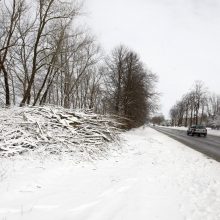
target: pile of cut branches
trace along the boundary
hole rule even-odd
[[[42,107],[27,107],[19,108],[19,107],[8,109],[0,109],[0,121],[1,125],[0,130],[0,156],[11,156],[33,150],[48,152],[52,154],[58,154],[62,152],[69,152],[73,153],[80,152],[93,159],[102,154],[108,149],[108,143],[118,141],[118,135],[121,131],[120,127],[122,126],[116,118],[95,114],[89,111],[70,110],[59,107],[49,106]]]

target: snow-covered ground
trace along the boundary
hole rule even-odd
[[[216,136],[220,136],[220,130],[216,130],[209,128],[207,128],[208,132],[208,134]],[[186,131],[188,129],[185,127],[173,127],[169,126],[171,127],[166,127],[172,129],[182,130]]]
[[[208,129],[208,134],[218,136],[220,136],[220,130],[216,130]]]
[[[60,156],[60,160],[51,158],[44,158],[39,155],[37,157],[34,152],[27,156],[18,156],[0,161],[0,220],[50,220],[135,220],[155,220],[220,220],[220,164],[154,130],[148,127],[133,130],[122,135],[123,139],[122,150],[117,152],[112,152],[108,158],[92,162],[84,162],[76,164],[71,156]]]

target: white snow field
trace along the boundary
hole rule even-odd
[[[213,160],[189,148],[150,128],[146,127],[133,130],[121,135],[123,139],[122,150],[112,153],[105,159],[88,162],[75,163],[73,157],[67,154],[60,156],[60,160],[54,158],[42,157],[34,152],[24,156],[19,155],[9,158],[2,158],[0,164],[0,220],[117,220],[215,220],[220,220],[220,164]]]

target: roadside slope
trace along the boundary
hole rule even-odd
[[[214,161],[191,149],[150,128],[140,128],[121,135],[123,139],[123,152],[114,153],[105,160],[101,160],[91,163],[84,162],[77,165],[73,163],[68,155],[60,160],[41,160],[28,158],[21,161],[19,156],[0,164],[11,171],[0,181],[0,218],[9,220],[16,219],[49,220],[47,219],[59,220],[63,219],[68,220],[72,219],[83,220],[119,220],[123,219],[130,220],[162,219],[173,220],[191,219],[195,220],[208,219],[216,220],[220,218],[220,166],[218,162]]]

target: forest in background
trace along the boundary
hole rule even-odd
[[[204,83],[200,81],[197,81],[189,92],[184,95],[170,110],[171,124],[174,126],[185,126],[185,127],[193,125],[203,124],[208,126],[214,128],[220,129],[220,95],[210,93]]]

